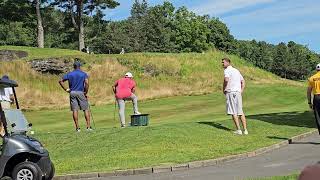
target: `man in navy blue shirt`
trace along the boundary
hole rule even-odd
[[[88,75],[80,69],[81,64],[77,61],[75,61],[73,65],[74,67],[74,71],[70,72],[63,76],[63,77],[59,82],[60,86],[67,92],[70,94],[70,104],[71,110],[73,113],[73,118],[77,132],[80,132],[80,128],[78,122],[78,111],[79,109],[84,111],[85,118],[86,120],[87,130],[91,132],[92,129],[90,125],[90,119],[89,106],[87,98],[88,88],[89,90],[89,84]],[[65,88],[64,83],[64,82],[68,80],[69,88]]]

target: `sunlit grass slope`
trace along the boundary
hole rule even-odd
[[[31,69],[28,61],[34,59],[54,57],[60,57],[68,59],[79,58],[86,62],[83,68],[90,75],[90,88],[89,95],[91,104],[105,104],[113,102],[113,96],[111,88],[115,80],[123,76],[125,72],[129,71],[133,72],[138,85],[137,94],[140,100],[181,95],[188,95],[205,94],[220,91],[223,77],[223,70],[221,67],[221,58],[226,57],[230,57],[233,63],[242,73],[248,84],[270,84],[277,83],[298,84],[296,83],[282,80],[272,74],[254,67],[236,56],[228,55],[218,51],[212,51],[202,54],[197,53],[179,54],[136,53],[121,55],[90,55],[77,51],[61,49],[42,49],[27,47],[0,46],[0,49],[23,50],[29,53],[28,57],[18,61],[8,62],[0,62],[0,74],[7,74],[13,79],[17,80],[20,86],[17,89],[21,102],[22,108],[64,107],[68,105],[68,95],[60,89],[57,81],[62,77],[55,75],[41,74]]]

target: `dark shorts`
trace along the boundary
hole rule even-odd
[[[313,102],[314,115],[316,120],[316,124],[320,135],[320,95],[314,95]]]
[[[83,110],[88,110],[88,102],[86,96],[85,98],[84,92],[80,91],[71,91],[70,94],[70,103],[71,111],[80,110],[78,109]]]

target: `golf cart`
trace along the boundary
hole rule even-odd
[[[15,81],[11,80],[8,78],[2,78],[0,81],[0,88],[12,88],[15,101],[17,109],[6,109],[4,110],[0,103],[0,121],[2,122],[4,129],[4,135],[0,135],[2,139],[2,145],[0,141],[0,179],[9,177],[15,180],[49,180],[53,178],[54,174],[54,166],[49,157],[49,153],[42,145],[39,141],[27,135],[27,133],[31,128],[32,124],[29,124],[23,114],[19,107],[16,94],[15,89],[18,85]]]

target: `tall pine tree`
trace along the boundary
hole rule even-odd
[[[117,1],[111,0],[56,0],[51,4],[61,8],[70,13],[70,17],[72,18],[72,22],[74,26],[77,30],[78,32],[79,46],[79,50],[83,50],[85,47],[84,21],[83,16],[85,15],[83,14],[88,15],[95,11],[96,10],[109,8],[112,9],[120,5]]]

